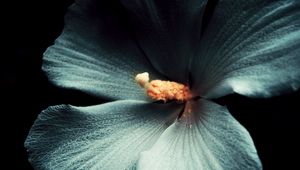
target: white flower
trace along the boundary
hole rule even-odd
[[[123,3],[106,1],[86,0],[78,0],[70,9],[66,17],[66,24],[63,32],[53,46],[49,47],[44,55],[43,69],[47,74],[51,82],[60,87],[76,89],[111,102],[87,107],[78,107],[67,105],[52,106],[42,112],[34,124],[26,140],[25,145],[29,153],[29,160],[36,169],[164,169],[210,169],[214,170],[225,169],[261,169],[262,167],[249,133],[231,116],[226,108],[214,103],[210,99],[227,95],[234,92],[251,97],[268,97],[299,88],[300,80],[300,0],[239,0],[219,0],[207,26],[203,30],[202,19],[206,4],[206,0],[121,0]],[[170,102],[164,103],[152,102],[134,80],[134,76],[143,72],[147,72],[156,79],[173,81],[189,85],[192,95],[197,97],[184,102]]]

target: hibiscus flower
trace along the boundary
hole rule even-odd
[[[40,114],[32,127],[24,145],[29,153],[29,160],[36,169],[195,169],[261,169],[262,166],[251,138],[246,129],[233,118],[225,107],[217,104],[211,100],[233,93],[237,93],[250,97],[270,97],[281,93],[298,89],[300,84],[300,2],[296,0],[240,0],[219,0],[207,25],[202,24],[207,1],[203,0],[124,0],[114,3],[92,0],[78,0],[70,8],[65,20],[65,28],[53,46],[49,47],[44,54],[43,69],[52,83],[63,88],[76,89],[109,102],[85,107],[66,105],[51,106]]]

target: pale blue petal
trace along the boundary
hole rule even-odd
[[[246,129],[235,120],[230,114],[226,108],[208,101],[202,100],[195,102],[191,113],[186,116],[182,116],[179,120],[170,126],[161,136],[151,149],[142,153],[138,163],[138,169],[145,170],[170,170],[177,169],[200,170],[255,170],[262,169],[262,166],[257,154],[255,147],[249,134]]]
[[[101,169],[125,169],[135,166],[140,152],[150,148],[164,130],[173,122],[176,117],[176,112],[180,110],[180,105],[164,104],[151,104],[143,102],[133,101],[126,101],[119,101],[88,107],[78,107],[62,105],[50,107],[41,113],[31,129],[29,134],[26,140],[25,145],[29,153],[29,159],[35,169],[41,169]]]
[[[157,76],[150,65],[147,58],[142,53],[130,34],[127,26],[124,21],[122,9],[120,4],[110,4],[109,2],[92,0],[86,0],[84,1],[78,1],[71,6],[65,18],[65,26],[63,32],[53,46],[49,47],[44,54],[43,70],[47,73],[49,80],[57,86],[81,90],[98,97],[102,97],[110,99],[145,99],[144,91],[135,83],[134,78],[136,74],[147,71],[154,78]]]
[[[181,82],[186,83],[188,78],[188,66],[190,58],[195,52],[195,47],[199,45],[200,40],[202,16],[203,10],[207,0],[187,0],[183,1],[173,0],[122,0],[123,3],[130,15],[139,44],[155,68],[170,79]]]
[[[268,1],[262,0],[220,0],[216,8],[207,30],[204,34],[197,58],[194,58],[192,68],[195,90],[203,96],[212,97],[217,97],[234,92],[252,97],[270,97],[284,92],[298,89],[300,84],[300,1],[296,0],[272,0]]]

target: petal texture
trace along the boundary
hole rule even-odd
[[[41,113],[35,122],[26,140],[25,145],[29,153],[29,160],[36,169],[125,169],[134,168],[140,152],[150,148],[167,126],[173,122],[176,117],[173,113],[177,111],[179,105],[174,105],[148,104],[143,102],[131,101],[119,101],[105,104],[87,107],[78,107],[62,105],[50,107]]]
[[[252,169],[254,170],[261,169],[261,164],[250,136],[246,129],[239,124],[229,113],[226,108],[205,100],[200,100],[193,104],[192,112],[189,115],[183,116],[166,130],[150,150],[141,153],[141,157],[138,163],[138,168],[144,170],[156,170],[160,169],[169,170],[178,169],[201,170],[221,170],[225,169],[236,170],[244,169],[247,170]]]
[[[50,80],[57,86],[81,90],[92,95],[109,99],[145,99],[144,91],[138,87],[134,80],[136,74],[147,71],[154,77],[156,75],[149,63],[147,58],[143,55],[134,41],[131,37],[124,20],[121,5],[106,1],[87,0],[85,1],[78,1],[71,6],[65,18],[65,24],[64,31],[56,41],[54,45],[48,48],[44,55],[43,69],[47,74]]]
[[[187,0],[183,1],[175,0],[122,0],[123,3],[130,15],[139,44],[155,68],[170,79],[183,83],[187,83],[188,73],[188,66],[191,56],[194,55],[195,47],[199,44],[200,40],[201,26],[203,10],[207,0]]]
[[[219,97],[234,92],[252,97],[269,97],[290,90],[296,90],[300,84],[300,1],[296,0],[252,0],[248,1],[244,0],[239,1],[229,0],[220,0],[216,8],[207,30],[204,34],[200,48],[197,56],[192,63],[192,68],[195,91],[203,96],[212,97]]]

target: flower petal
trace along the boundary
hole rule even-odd
[[[177,115],[172,113],[180,109],[178,105],[172,105],[150,104],[142,102],[126,100],[128,101],[118,101],[105,104],[87,107],[78,107],[62,105],[50,107],[41,113],[32,128],[26,140],[25,145],[29,152],[29,159],[35,168],[40,169],[125,169],[135,165],[137,159],[140,152],[151,147],[159,136],[175,118]]]
[[[151,149],[142,153],[138,165],[138,169],[149,170],[163,169],[166,170],[173,169],[208,170],[212,169],[215,170],[228,169],[232,170],[249,169],[261,169],[261,163],[256,152],[254,145],[250,136],[246,129],[239,124],[230,114],[226,108],[208,101],[200,100],[193,104],[193,111],[189,115],[183,116],[179,119],[179,121],[171,125],[161,136]]]
[[[204,96],[213,97],[217,97],[234,92],[252,97],[268,97],[279,94],[288,90],[296,90],[300,84],[300,1],[294,0],[273,0],[269,1],[261,0],[242,1],[228,0],[220,0],[207,30],[204,34],[197,58],[194,58],[192,67],[194,83],[195,90]]]
[[[190,57],[194,55],[195,47],[199,45],[200,40],[202,16],[205,4],[207,0],[187,0],[183,1],[173,0],[166,0],[162,1],[158,0],[122,0],[130,15],[139,44],[155,68],[170,79],[183,83],[187,83],[188,73],[188,66]]]
[[[153,78],[157,76],[153,68],[132,38],[122,15],[121,4],[112,4],[106,1],[86,0],[84,1],[78,1],[70,7],[65,19],[65,25],[64,30],[53,46],[49,47],[44,54],[44,58],[43,69],[47,74],[50,80],[57,86],[81,90],[92,95],[109,99],[145,99],[144,91],[138,87],[134,80],[136,74],[147,71]]]

